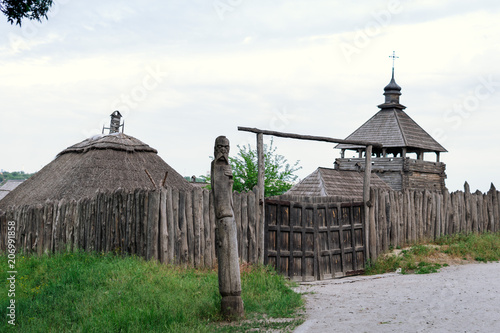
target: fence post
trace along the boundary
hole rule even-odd
[[[366,146],[365,159],[365,166],[363,188],[363,199],[364,209],[365,231],[365,240],[366,254],[366,258],[371,258],[371,235],[370,237],[371,228],[367,227],[369,226],[370,206],[369,208],[370,194],[371,168],[372,145]]]

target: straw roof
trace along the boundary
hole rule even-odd
[[[146,169],[155,183],[159,187],[167,172],[166,185],[182,190],[188,190],[193,187],[160,157],[155,149],[135,138],[122,133],[115,133],[108,135],[100,135],[87,139],[64,150],[50,163],[11,192],[5,198],[0,201],[0,210],[12,205],[19,205],[43,203],[47,200],[77,199],[94,196],[97,190],[115,190],[119,188],[127,190],[134,190],[138,188],[155,188],[146,171]]]
[[[312,196],[340,196],[353,198],[355,200],[362,200],[363,192],[363,187],[364,173],[356,171],[343,171],[327,168],[320,167],[286,192],[285,195]],[[389,190],[392,189],[375,174],[371,173],[371,187]]]

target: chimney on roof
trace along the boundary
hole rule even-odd
[[[104,129],[109,129],[109,134],[118,133],[119,133],[120,129],[121,126],[122,130],[122,134],[124,130],[124,123],[121,123],[121,119],[122,117],[121,113],[117,110],[110,115],[111,117],[110,126],[109,128],[103,127],[102,133],[104,134]]]
[[[123,132],[123,125],[120,124],[122,116],[118,110],[115,110],[111,115],[110,130],[109,134],[118,133],[120,128],[121,126]]]

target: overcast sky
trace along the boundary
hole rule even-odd
[[[207,174],[217,135],[225,135],[231,140],[232,154],[237,152],[236,145],[255,144],[255,135],[237,131],[237,125],[304,134],[345,138],[379,110],[376,106],[384,102],[383,89],[390,81],[392,50],[396,51],[395,77],[402,90],[401,102],[410,116],[448,150],[440,159],[447,164],[447,185],[450,190],[462,189],[466,179],[474,190],[488,191],[491,181],[500,187],[500,3],[496,1],[344,1],[322,0],[287,0],[259,1],[240,0],[98,1],[56,0],[48,19],[40,23],[25,21],[22,27],[10,25],[2,15],[0,26],[0,137],[1,143],[0,170],[34,172],[50,162],[63,149],[98,133],[109,124],[109,116],[116,108],[124,115],[125,132],[156,148],[165,161],[185,176]],[[300,179],[320,166],[331,167],[339,152],[331,144],[275,138],[278,152],[292,162],[300,159]],[[434,153],[425,158],[435,161]]]

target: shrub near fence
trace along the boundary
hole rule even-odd
[[[419,191],[406,190],[402,192],[371,189],[370,200],[371,205],[367,228],[370,259],[375,260],[379,254],[388,251],[390,247],[396,247],[423,241],[435,240],[441,236],[459,233],[479,233],[500,231],[500,199],[499,192],[493,186],[486,194],[478,191],[472,194],[466,182],[464,191],[448,192],[447,190],[443,192]]]
[[[169,188],[154,190],[137,190],[133,192],[118,190],[114,192],[97,192],[94,198],[75,200],[48,201],[43,205],[14,207],[0,213],[0,249],[5,252],[7,241],[7,221],[16,221],[16,251],[39,254],[80,249],[87,251],[126,253],[133,254],[165,263],[186,264],[197,267],[212,267],[216,264],[215,241],[215,217],[212,205],[212,195],[208,190],[196,188],[189,192]],[[257,262],[260,253],[259,244],[260,227],[258,225],[256,196],[254,192],[233,194],[235,217],[237,227],[240,260],[248,262]]]

